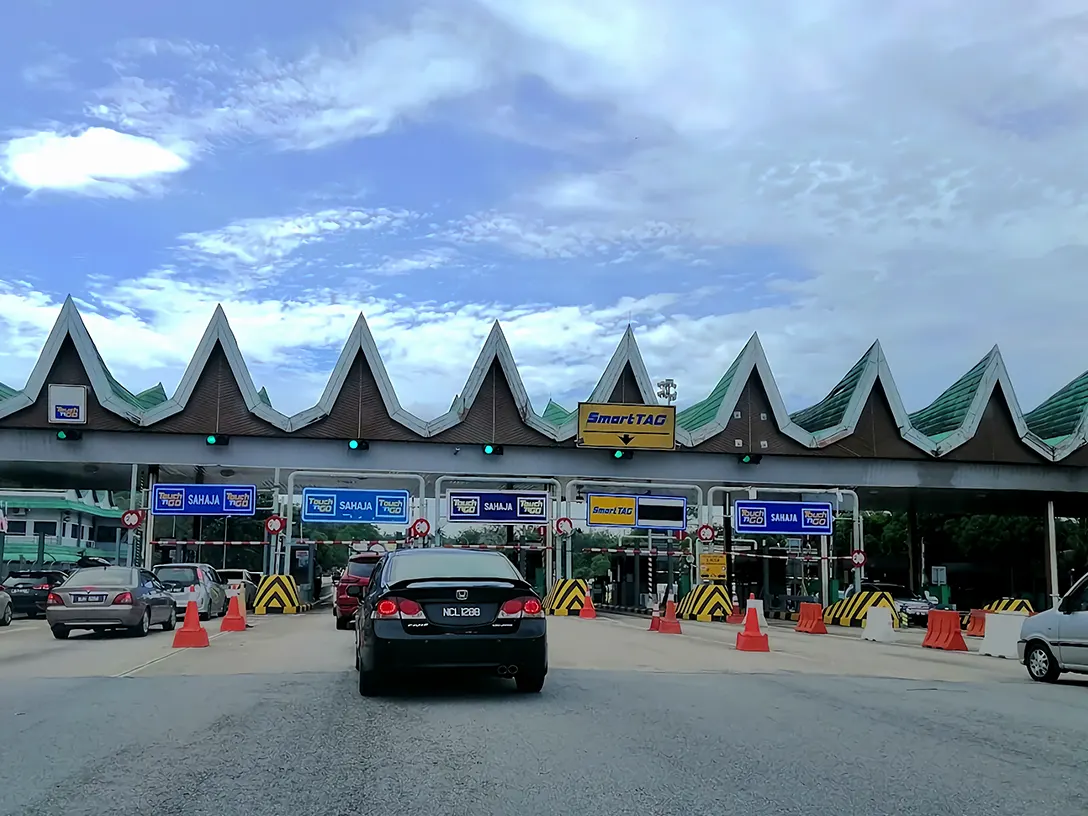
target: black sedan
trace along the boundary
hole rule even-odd
[[[397,550],[388,554],[376,565],[367,588],[357,584],[347,587],[349,593],[361,599],[356,618],[356,662],[360,694],[367,697],[381,692],[390,676],[427,670],[466,669],[481,671],[513,679],[519,692],[536,693],[542,690],[548,668],[546,621],[540,597],[504,554],[495,552],[434,548]]]

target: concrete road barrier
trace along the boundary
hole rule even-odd
[[[979,654],[986,656],[998,657],[1016,660],[1018,656],[1017,646],[1022,626],[1026,616],[1021,612],[987,612],[983,638],[979,650]]]

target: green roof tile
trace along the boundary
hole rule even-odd
[[[6,400],[19,393],[16,389],[13,389],[2,383],[0,383],[0,401]]]
[[[1088,372],[1085,372],[1054,394],[1033,410],[1025,415],[1025,421],[1029,429],[1039,437],[1053,444],[1075,433],[1088,407]]]
[[[875,347],[875,343],[840,381],[822,401],[791,415],[792,421],[803,429],[812,433],[834,428],[841,424]]]
[[[258,392],[258,397],[262,403],[269,407],[272,407],[270,396],[269,396],[265,387],[262,387]]]
[[[562,426],[574,419],[575,411],[569,411],[550,399],[542,415],[543,419],[558,427]]]
[[[977,364],[938,397],[935,401],[925,408],[909,415],[913,427],[930,438],[943,437],[958,430],[963,426],[984,374],[996,349],[988,354]]]
[[[159,383],[154,386],[136,395],[135,398],[144,409],[150,409],[168,400],[168,397],[161,383]]]
[[[691,431],[695,430],[714,420],[729,389],[740,365],[742,354],[734,362],[707,397],[677,413],[676,418],[676,425],[684,430]]]

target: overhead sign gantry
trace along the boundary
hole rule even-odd
[[[610,448],[622,453],[629,450],[673,450],[676,445],[676,406],[657,406],[605,403],[579,403],[576,445],[581,448]]]

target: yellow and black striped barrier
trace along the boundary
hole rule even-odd
[[[987,612],[1021,613],[1027,615],[1031,615],[1035,613],[1032,603],[1026,599],[1008,598],[1003,598],[994,601],[981,608]],[[961,629],[965,629],[969,626],[970,620],[970,610],[960,612]]]
[[[889,592],[863,591],[847,599],[839,600],[827,607],[824,611],[824,624],[860,628],[864,626],[868,610],[875,607],[884,607],[891,610],[893,627],[900,628],[901,621],[897,605]]]
[[[271,614],[295,614],[309,610],[312,604],[301,604],[297,583],[291,575],[268,575],[263,578],[259,586],[254,605],[254,613],[258,615]]]
[[[799,612],[792,612],[782,609],[773,609],[771,610],[765,610],[765,617],[768,619],[795,622],[799,621]]]
[[[732,605],[726,588],[722,584],[704,583],[693,587],[680,603],[677,612],[677,617],[681,619],[703,621],[725,621],[732,611]]]
[[[565,616],[578,615],[585,604],[585,599],[589,589],[587,581],[579,579],[557,579],[544,601],[544,609],[548,615]]]

